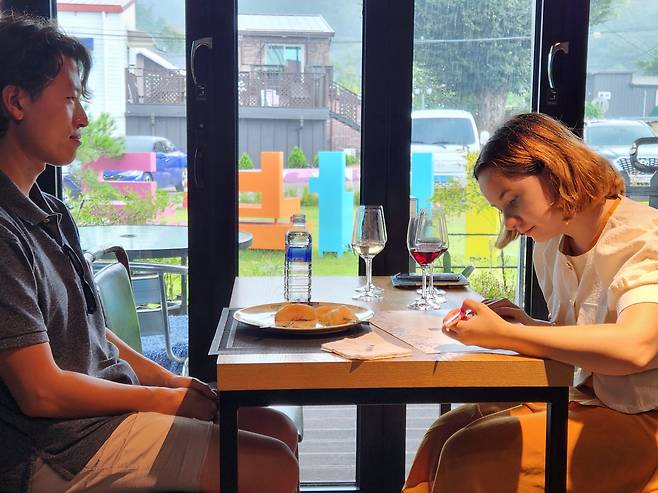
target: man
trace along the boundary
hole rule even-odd
[[[35,181],[47,164],[62,166],[72,161],[81,141],[81,131],[89,123],[80,99],[89,95],[87,85],[91,61],[85,47],[44,20],[8,14],[0,15],[0,438],[0,491],[64,492],[73,491],[107,492],[120,491],[218,491],[218,427],[211,422],[217,412],[215,391],[196,379],[172,374],[131,349],[105,327],[90,272],[82,256],[75,223],[61,200],[41,192]],[[293,424],[272,410],[250,409],[241,414],[239,439],[240,491],[294,492],[299,472],[294,454],[296,435]]]

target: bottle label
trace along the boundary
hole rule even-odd
[[[290,262],[311,262],[312,249],[310,245],[306,246],[288,246],[286,253],[287,260]]]

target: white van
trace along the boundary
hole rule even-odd
[[[466,176],[466,153],[471,152],[480,152],[480,140],[486,140],[487,136],[485,132],[479,137],[475,122],[471,113],[461,110],[420,110],[412,112],[411,152],[431,152],[433,156],[433,170],[434,182],[445,182],[456,180],[464,183]]]

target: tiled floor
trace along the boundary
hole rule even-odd
[[[356,406],[318,406],[304,408],[304,438],[300,446],[301,482],[353,482],[355,477]],[[407,472],[424,432],[439,415],[439,405],[416,405],[407,407],[406,469]]]

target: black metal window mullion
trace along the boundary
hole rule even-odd
[[[187,119],[189,207],[188,211],[190,294],[189,340],[190,374],[202,379],[212,381],[216,380],[215,360],[207,355],[223,306],[228,306],[238,266],[237,233],[237,125],[238,113],[237,82],[237,1],[187,0],[186,5],[187,91]]]
[[[408,253],[406,247],[406,231],[409,214],[411,118],[414,0],[364,0],[362,153],[361,172],[361,204],[383,205],[388,235],[387,247],[374,258],[373,271],[374,275],[388,275],[408,270]]]
[[[536,0],[535,17],[535,42],[533,62],[532,109],[558,119],[574,130],[577,134],[582,135],[584,115],[588,28],[589,24],[589,0],[574,1],[570,0]],[[547,319],[548,310],[532,264],[533,240],[527,239],[524,254],[525,263],[523,300],[525,310],[533,317]],[[553,67],[548,65],[550,50],[558,43],[568,43],[568,54],[558,50],[553,58]],[[555,88],[550,88],[548,72],[552,72]]]

